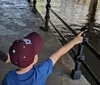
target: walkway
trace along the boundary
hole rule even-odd
[[[32,14],[32,8],[28,6],[28,3],[24,0],[1,0],[0,3],[0,49],[5,50],[3,51],[8,52],[8,50],[10,46],[15,39],[17,39],[21,38],[30,33],[33,31],[38,32],[42,37],[44,41],[44,46],[43,50],[39,55],[42,57],[39,57],[39,63],[46,59],[52,53],[56,51],[57,49],[57,48],[61,47],[61,45],[50,30],[48,32],[44,32],[38,28],[44,23],[42,18],[40,17],[38,13],[34,14],[33,12]],[[67,68],[65,70],[65,66],[62,64],[64,64],[63,59],[60,59],[58,63],[54,66],[52,74],[50,76],[47,81],[46,85],[90,85],[84,77],[82,76],[80,80],[75,80],[75,81],[70,78],[69,74],[74,66],[74,64],[72,60],[68,54],[65,55],[67,63],[66,63]],[[0,84],[5,74],[10,70],[17,68],[11,64],[6,64],[0,61]]]

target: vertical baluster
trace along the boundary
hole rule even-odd
[[[80,79],[81,75],[81,69],[80,71],[81,63],[82,62],[77,61],[81,58],[84,58],[83,53],[82,55],[83,49],[83,45],[81,44],[79,44],[78,53],[76,57],[75,58],[75,67],[72,71],[71,77],[73,78],[71,79],[77,80],[75,79]]]
[[[84,46],[83,45],[86,40],[87,42],[86,35],[87,30],[88,31],[85,25],[81,30],[81,31],[85,31],[84,32],[82,36],[83,36],[83,43],[79,44],[78,52],[76,57],[75,58],[75,67],[72,71],[71,77],[73,78],[71,79],[77,80],[75,79],[80,79],[81,75],[81,69],[80,71],[81,64],[80,60],[83,60],[84,62],[85,56],[83,54],[83,50]]]
[[[26,0],[30,3],[32,1],[30,0]]]
[[[48,31],[49,29],[49,23],[50,15],[50,11],[51,5],[50,4],[51,0],[47,0],[46,10],[45,21],[45,26],[40,28],[44,31]]]
[[[36,5],[37,1],[35,0],[33,0],[33,6],[36,10]]]

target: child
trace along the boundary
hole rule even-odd
[[[8,72],[5,77],[4,80],[3,80],[1,85],[45,85],[46,80],[48,76],[49,76],[52,71],[52,68],[61,56],[67,52],[74,46],[77,44],[81,43],[83,40],[83,38],[81,36],[82,32],[75,38],[72,40],[67,44],[63,46],[54,53],[46,60],[42,63],[38,65],[34,65],[37,63],[38,59],[38,54],[41,50],[43,46],[43,41],[41,37],[38,33],[34,32],[33,32],[22,39],[14,41],[12,45],[9,50],[9,54],[7,62],[10,62],[15,65],[19,67],[19,69]]]

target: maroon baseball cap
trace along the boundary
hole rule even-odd
[[[11,61],[13,64],[19,67],[24,68],[28,66],[33,63],[34,59],[34,56],[40,52],[43,46],[43,41],[41,37],[38,33],[34,32],[31,33],[22,39],[16,40],[15,40],[9,50],[9,53]]]

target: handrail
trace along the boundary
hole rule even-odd
[[[77,35],[77,34],[66,22],[62,19],[51,9],[50,9],[53,14],[66,26],[76,37]]]
[[[53,14],[66,26],[76,37],[77,34],[65,21],[60,17],[51,9],[50,9]],[[100,61],[100,55],[89,43],[85,41],[84,43],[87,48],[88,46],[88,48]]]
[[[81,59],[79,60],[88,71],[89,75],[90,74],[97,84],[98,85],[100,85],[100,81],[99,80],[89,67],[86,62]]]

